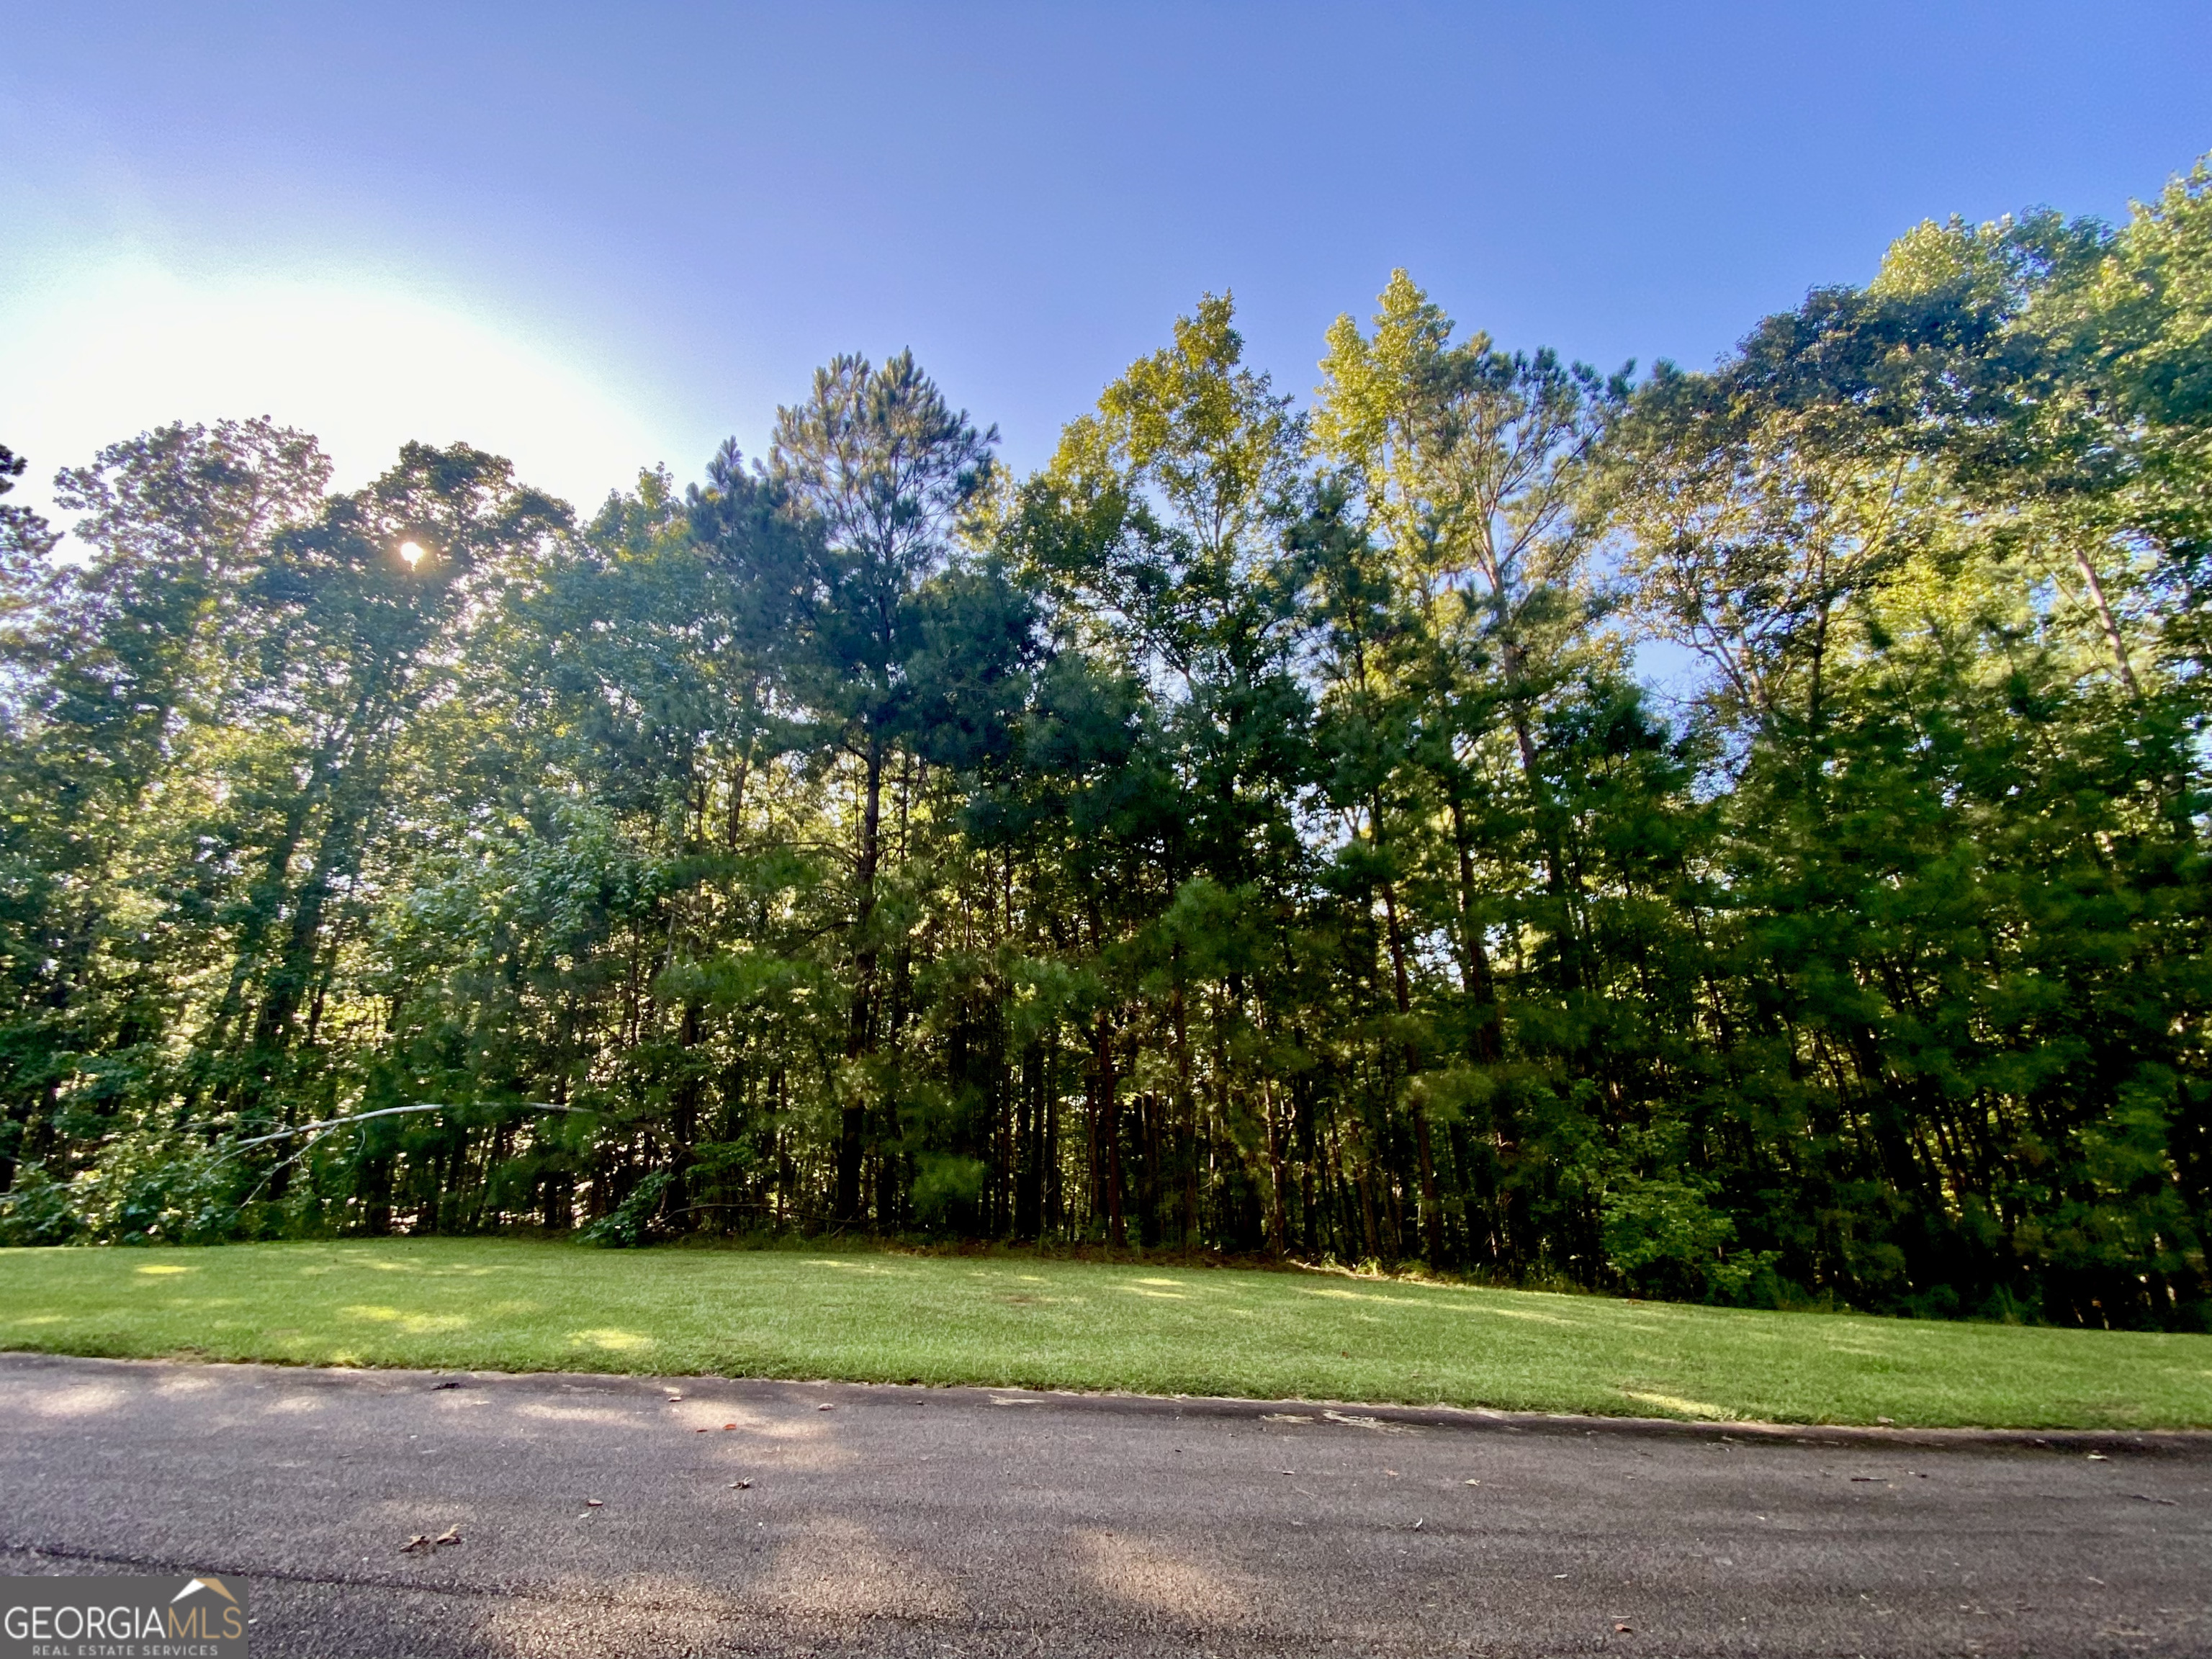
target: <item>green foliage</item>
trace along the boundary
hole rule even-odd
[[[616,1248],[634,1248],[644,1243],[653,1223],[655,1212],[664,1201],[673,1180],[669,1171],[664,1170],[652,1171],[641,1179],[631,1193],[601,1218],[580,1230],[577,1236],[582,1243]]]
[[[74,1242],[85,1228],[69,1186],[53,1180],[42,1164],[31,1163],[19,1165],[4,1207],[0,1207],[0,1245],[55,1245]]]
[[[0,1238],[137,1242],[538,1228],[627,1245],[662,1235],[857,1231],[1403,1262],[1668,1297],[2185,1328],[2212,1323],[2206,617],[2212,574],[2212,184],[2200,167],[2116,228],[2050,216],[1908,231],[1872,281],[1761,320],[1713,371],[1607,374],[1466,334],[1402,271],[1367,325],[1339,319],[1308,411],[1247,362],[1230,299],[1210,295],[1066,428],[1049,467],[1018,482],[908,355],[828,364],[753,465],[726,444],[696,485],[650,471],[583,523],[479,451],[411,445],[367,489],[335,495],[313,441],[263,422],[162,427],[60,478],[84,559],[57,562],[49,526],[0,513]],[[1659,640],[1703,670],[1679,704],[1637,684],[1632,652]],[[443,1108],[293,1136],[332,1117],[433,1100]]]

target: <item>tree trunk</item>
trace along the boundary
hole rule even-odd
[[[1430,1266],[1443,1266],[1445,1253],[1441,1211],[1435,1176],[1431,1138],[1425,1110],[1412,1086],[1419,1069],[1420,1055],[1415,1041],[1408,1035],[1402,1039],[1401,1052],[1409,1111],[1414,1127],[1421,1195],[1421,1220]],[[1382,888],[1396,1011],[1401,1021],[1411,1022],[1410,983],[1394,884],[1385,879]],[[1374,807],[1372,841],[1380,853],[1380,803]]]
[[[2141,696],[2140,687],[2130,662],[2124,638],[2095,565],[2078,543],[2073,547],[2073,555],[2120,678],[2130,696]]]
[[[873,1006],[878,954],[872,932],[878,860],[884,754],[881,741],[872,737],[866,760],[865,796],[855,870],[859,890],[853,937],[854,976],[845,1058],[852,1068],[872,1054],[874,1033]],[[834,1211],[837,1221],[849,1224],[862,1221],[861,1184],[866,1103],[849,1092],[865,1082],[849,1076],[845,1085],[848,1093],[842,1112]]]
[[[1094,1111],[1103,1146],[1103,1191],[1109,1246],[1117,1249],[1127,1246],[1123,1203],[1123,1186],[1120,1141],[1120,1110],[1112,1047],[1112,1027],[1108,1014],[1103,1010],[1097,1015],[1094,1030],[1094,1075],[1096,1081]]]
[[[1270,1178],[1269,1202],[1267,1221],[1270,1251],[1278,1257],[1288,1253],[1285,1180],[1281,1131],[1276,1107],[1273,1078],[1263,1073],[1261,1085]]]
[[[1192,1067],[1188,1031],[1186,994],[1181,974],[1181,946],[1175,952],[1176,975],[1171,995],[1170,1010],[1177,1070],[1177,1127],[1182,1139],[1181,1156],[1182,1176],[1181,1243],[1187,1251],[1194,1246],[1197,1238],[1198,1178],[1197,1103],[1192,1084]]]
[[[1457,864],[1460,933],[1465,990],[1477,1013],[1469,1040],[1470,1057],[1480,1062],[1494,1062],[1502,1056],[1502,1036],[1498,1024],[1498,1006],[1493,970],[1474,912],[1474,887],[1471,840],[1462,802],[1455,796],[1449,807]]]
[[[738,846],[740,837],[744,805],[754,751],[754,741],[750,738],[743,752],[738,757],[732,782],[730,805],[726,823],[725,842],[726,849],[733,851]]]

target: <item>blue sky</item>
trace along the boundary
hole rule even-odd
[[[908,346],[1024,466],[1204,289],[1233,289],[1255,359],[1303,395],[1331,318],[1366,310],[1393,265],[1404,264],[1466,325],[1599,362],[1710,362],[1756,319],[1821,283],[1864,280],[1890,238],[1926,216],[1986,217],[2037,203],[2113,218],[2212,146],[2212,7],[2201,4],[1300,6],[9,6],[0,84],[0,435],[42,472],[156,420],[269,412],[324,431],[349,482],[368,475],[405,434],[499,448],[580,504],[658,459],[689,477],[725,433],[757,450],[774,411],[830,353]]]

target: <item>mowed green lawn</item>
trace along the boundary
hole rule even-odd
[[[1938,1425],[2212,1427],[2212,1336],[2120,1334],[1723,1310],[1311,1273],[843,1251],[676,1249],[608,1252],[550,1242],[412,1239],[168,1249],[65,1249],[0,1250],[0,1347],[78,1354],[459,1369],[560,1370],[953,1383],[1427,1404],[1714,1419]]]

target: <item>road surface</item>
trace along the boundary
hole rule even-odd
[[[207,1572],[248,1583],[255,1655],[1627,1655],[2212,1654],[2212,1436],[1992,1437],[1693,1430],[1437,1411],[721,1380],[327,1370],[0,1356],[0,1573]],[[459,1544],[402,1548],[453,1528]]]

